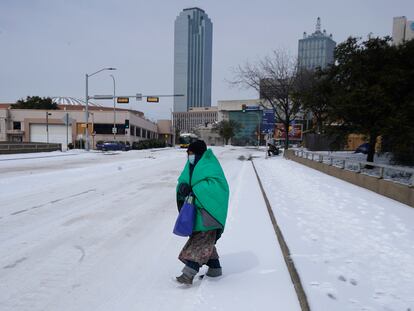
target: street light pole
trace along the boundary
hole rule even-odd
[[[113,129],[114,141],[116,141],[116,94],[115,92],[116,88],[115,79],[113,75],[112,74],[110,75],[113,80],[113,102],[114,122]]]
[[[49,144],[49,137],[48,122],[48,116],[52,114],[47,111],[46,112],[46,124],[47,140],[47,144]]]
[[[85,150],[88,151],[89,151],[89,136],[88,121],[89,117],[88,106],[89,97],[88,92],[88,78],[102,71],[109,70],[116,70],[116,68],[108,67],[110,68],[104,68],[97,71],[91,74],[85,74],[85,121]]]
[[[88,138],[89,140],[88,125],[88,119],[89,115],[88,108],[88,103],[89,99],[88,92],[88,74],[86,74],[85,77],[86,84],[85,87],[86,92],[85,101],[85,150],[89,151],[89,145]]]

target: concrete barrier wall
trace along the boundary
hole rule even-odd
[[[57,144],[37,143],[6,143],[2,142],[4,143],[0,143],[0,154],[10,154],[25,153],[46,152],[57,151],[61,151],[61,144]]]
[[[288,159],[307,166],[332,176],[343,180],[372,191],[413,207],[414,207],[414,188],[401,184],[358,173],[346,170],[326,164],[295,156],[294,150],[286,150],[283,156]]]

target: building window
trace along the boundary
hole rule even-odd
[[[130,135],[133,136],[135,136],[135,126],[133,125],[131,125]]]
[[[13,130],[21,130],[21,122],[13,122]]]
[[[141,137],[141,128],[137,127],[136,128],[135,136],[140,137]]]
[[[146,138],[147,134],[147,131],[144,129],[142,129],[142,136],[140,137]]]
[[[94,126],[94,130],[96,133],[97,134],[113,134],[112,132],[113,124],[99,124],[95,123]],[[117,134],[125,134],[125,125],[123,124],[117,124],[116,126],[117,130]]]

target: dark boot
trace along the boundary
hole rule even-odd
[[[219,259],[211,259],[207,262],[207,266],[209,267],[207,272],[206,275],[210,277],[217,277],[222,275],[222,269],[220,264]]]
[[[222,268],[213,268],[209,267],[207,273],[205,274],[209,277],[217,277],[222,275]]]
[[[183,272],[180,276],[176,277],[176,279],[179,283],[187,285],[192,285],[194,277],[198,272],[198,271],[187,266],[185,266],[182,271]]]

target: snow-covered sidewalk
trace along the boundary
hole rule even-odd
[[[368,310],[372,311],[383,310],[400,310],[405,311],[414,310],[414,209],[408,206],[291,161],[286,160],[281,157],[275,157],[265,160],[263,155],[254,161],[279,225],[283,233],[303,284],[312,310]]]

